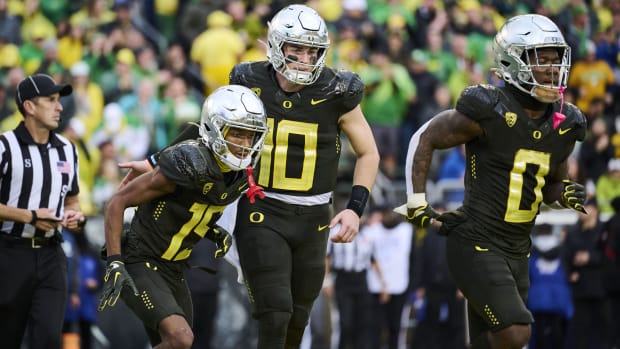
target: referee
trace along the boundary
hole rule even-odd
[[[0,291],[0,340],[2,348],[19,349],[27,326],[30,348],[61,349],[61,335],[67,295],[67,261],[60,244],[62,227],[79,232],[86,221],[79,208],[78,193],[78,162],[75,147],[65,138],[53,132],[59,124],[62,107],[59,98],[71,94],[73,88],[69,85],[59,85],[48,75],[37,74],[27,77],[18,84],[16,94],[16,103],[24,118],[16,129],[0,134],[0,273],[2,280]]]

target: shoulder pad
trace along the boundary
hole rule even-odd
[[[465,115],[474,120],[482,119],[485,115],[489,114],[484,111],[492,111],[494,106],[499,102],[500,96],[500,91],[495,86],[489,85],[473,85],[475,86],[470,86],[464,89],[457,101],[455,109]]]
[[[587,131],[587,123],[586,118],[582,111],[572,103],[565,102],[563,111],[567,118],[568,125],[575,125],[576,129],[579,129],[579,134],[577,140],[580,141],[586,140],[585,139]]]
[[[182,185],[200,184],[213,177],[213,175],[210,164],[210,150],[203,144],[196,140],[187,140],[164,150],[161,155],[158,164],[164,174],[176,183]]]
[[[351,110],[361,103],[363,96],[364,88],[364,84],[358,74],[345,70],[341,70],[329,69],[334,76],[332,82],[336,84],[333,87],[335,92],[344,98],[344,106],[348,111]]]
[[[245,78],[250,71],[250,62],[241,62],[243,63],[236,64],[231,71],[229,77],[229,83],[232,84],[244,85],[244,82],[247,82],[247,79]]]

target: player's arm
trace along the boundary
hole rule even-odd
[[[125,208],[138,205],[169,193],[175,192],[176,184],[161,173],[158,166],[152,171],[141,175],[130,182],[111,197],[106,207],[104,218],[104,224],[107,254],[109,256],[121,254],[121,237],[124,215]]]
[[[407,178],[411,181],[407,186],[407,203],[394,210],[399,213],[404,214],[410,222],[420,227],[426,227],[431,224],[433,218],[437,218],[439,214],[428,205],[425,194],[427,178],[433,156],[433,152],[437,149],[446,149],[468,142],[484,134],[480,124],[455,109],[451,109],[439,113],[419,129],[412,137],[407,154]]]
[[[336,215],[330,223],[330,228],[341,223],[341,229],[330,239],[334,242],[351,242],[355,237],[359,229],[359,218],[363,213],[378,171],[379,161],[379,155],[372,132],[362,112],[361,108],[358,104],[356,107],[341,116],[339,120],[339,125],[349,140],[357,158],[353,175],[353,184],[351,196],[346,209]]]
[[[584,186],[568,179],[568,160],[566,159],[558,165],[555,172],[546,177],[547,182],[543,188],[543,202],[552,208],[559,209],[569,208],[579,212],[586,213],[583,205],[586,198],[586,192]]]

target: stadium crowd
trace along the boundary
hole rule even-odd
[[[366,88],[362,106],[381,154],[382,189],[403,188],[403,193],[375,196],[365,217],[365,228],[378,224],[389,230],[395,226],[382,208],[400,201],[404,194],[404,162],[410,136],[435,113],[452,107],[462,90],[469,85],[502,83],[490,70],[493,61],[491,46],[496,30],[512,15],[527,13],[544,14],[558,24],[571,48],[572,66],[565,98],[583,110],[588,120],[588,136],[571,155],[570,178],[588,186],[588,211],[595,220],[574,213],[568,220],[550,218],[551,225],[540,224],[533,238],[534,251],[531,299],[540,300],[550,288],[534,282],[550,282],[568,292],[564,303],[547,310],[543,301],[531,305],[541,316],[536,322],[547,326],[553,334],[571,334],[559,344],[567,348],[620,348],[620,290],[618,272],[618,217],[620,190],[620,0],[535,0],[513,1],[485,0],[309,0],[305,4],[316,9],[330,26],[331,46],[328,52],[328,65],[358,72]],[[80,271],[80,255],[90,263],[89,276],[73,285],[71,321],[82,322],[88,332],[98,321],[92,302],[85,299],[98,293],[101,278],[92,269],[92,259],[103,241],[101,217],[104,205],[117,188],[124,174],[117,163],[139,160],[169,144],[186,122],[198,122],[203,98],[218,87],[227,84],[231,68],[238,62],[264,60],[268,20],[282,7],[295,1],[185,0],[0,0],[0,131],[12,130],[23,118],[15,105],[16,84],[29,74],[44,73],[73,86],[73,93],[60,99],[64,107],[60,131],[78,146],[82,211],[89,217],[86,240],[77,236],[74,272]],[[425,238],[432,230],[415,232],[406,297],[416,324],[420,325],[434,316],[423,307],[433,284],[424,284],[429,270],[421,271],[419,265],[436,268],[436,275],[442,275],[443,269],[424,245],[438,243]],[[466,164],[461,147],[440,152],[434,161],[430,177],[437,191],[434,206],[452,208],[462,200],[461,184]],[[458,310],[446,313],[448,304],[462,306],[461,299],[435,299],[438,321],[420,327],[427,333],[456,328],[465,340]],[[351,150],[343,149],[339,182],[351,183]],[[589,344],[585,334],[570,328],[603,328]],[[532,348],[552,348],[544,340],[537,337],[535,324]],[[426,347],[414,333],[413,339],[404,340],[414,348]],[[552,279],[544,278],[558,271],[558,265],[569,270]],[[215,348],[238,347],[223,339]],[[325,297],[332,299],[331,285],[327,279]],[[75,313],[81,301],[92,308]],[[587,273],[587,286],[580,282],[579,273]],[[318,339],[327,325],[313,332]],[[108,332],[92,339],[114,337]],[[597,316],[596,324],[589,323],[590,316]],[[68,333],[77,327],[67,324]],[[403,320],[404,334],[409,323]],[[580,235],[593,231],[586,239]],[[126,312],[107,316],[126,316]]]

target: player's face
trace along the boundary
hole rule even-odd
[[[319,55],[318,48],[314,47],[309,47],[301,45],[289,44],[285,43],[282,48],[284,56],[286,57],[287,64],[289,68],[302,71],[311,71],[318,60]]]
[[[557,86],[559,83],[559,68],[557,65],[561,64],[561,58],[559,52],[554,48],[543,48],[536,50],[530,50],[528,53],[529,61],[532,65],[532,72],[537,82],[542,85],[548,85]]]
[[[227,146],[230,152],[236,157],[240,159],[245,159],[250,153],[249,149],[253,147],[254,140],[256,136],[256,132],[242,129],[234,128],[230,128],[224,137],[227,142]]]

